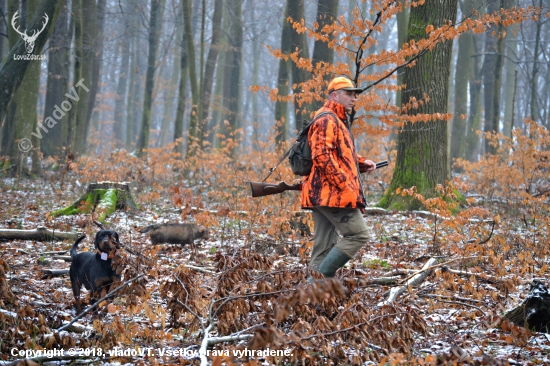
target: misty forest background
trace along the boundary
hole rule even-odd
[[[318,22],[321,26],[342,15],[352,20],[352,8],[359,7],[362,17],[375,19],[370,1],[341,0],[297,1],[207,0],[57,1],[58,11],[53,31],[43,50],[47,60],[32,62],[20,87],[11,100],[2,122],[0,154],[24,171],[26,162],[17,144],[21,138],[31,138],[31,132],[42,131],[42,139],[32,137],[34,162],[40,157],[63,156],[69,150],[75,155],[106,153],[118,148],[140,151],[148,147],[161,147],[182,137],[181,152],[186,153],[190,137],[219,146],[218,132],[226,136],[230,130],[242,129],[241,147],[249,148],[275,130],[275,120],[283,124],[277,128],[279,143],[294,135],[305,115],[296,110],[293,103],[274,103],[266,91],[278,88],[280,96],[289,94],[289,85],[305,77],[290,69],[291,62],[281,62],[270,53],[270,49],[293,50],[300,45],[301,57],[318,61],[351,63],[349,59],[326,47],[326,42],[307,37],[304,44],[297,45],[284,18],[290,14],[296,19],[305,18],[306,27]],[[448,112],[454,116],[449,125],[450,159],[463,158],[474,161],[490,147],[482,142],[475,130],[498,131],[509,137],[514,126],[525,130],[524,118],[529,117],[540,125],[548,127],[550,106],[549,37],[548,17],[511,26],[506,32],[497,32],[495,26],[480,34],[465,34],[453,42],[448,85]],[[10,50],[21,38],[11,26],[12,17],[17,10],[22,31],[37,10],[39,0],[0,0],[0,56],[6,59]],[[367,51],[374,54],[386,49],[396,50],[404,43],[409,9],[388,20],[383,32],[375,35],[376,45]],[[457,20],[474,10],[482,14],[512,7],[547,6],[542,0],[517,0],[485,1],[459,0]],[[73,110],[47,132],[37,129],[37,122],[44,122],[66,98],[65,93],[81,79],[90,90],[77,89],[80,99]],[[380,90],[380,98],[390,104],[399,103],[397,91]],[[325,96],[320,94],[319,99],[307,107],[309,111],[318,108]],[[368,123],[376,125],[382,111],[371,114]],[[374,64],[365,73],[376,73],[380,68]],[[268,87],[262,92],[253,92],[252,86]],[[32,169],[39,175],[41,166],[35,163]]]

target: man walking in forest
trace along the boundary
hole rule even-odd
[[[337,270],[345,265],[360,249],[368,240],[368,229],[360,211],[367,206],[359,178],[360,172],[371,172],[375,170],[375,163],[360,156],[356,153],[347,113],[352,113],[357,95],[363,90],[354,86],[350,79],[343,77],[337,77],[330,82],[328,88],[328,98],[323,107],[316,112],[316,118],[309,129],[308,138],[312,153],[313,166],[311,172],[302,184],[302,208],[312,209],[314,224],[314,243],[309,267],[320,272],[327,278],[334,277]],[[338,238],[338,231],[343,238]]]

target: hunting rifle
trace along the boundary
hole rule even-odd
[[[276,183],[255,182],[249,181],[252,193],[252,197],[258,197],[270,195],[277,194],[290,190],[302,190],[302,182],[291,185],[288,184],[283,181]],[[388,161],[387,160],[376,163],[376,169],[384,167],[388,165]]]

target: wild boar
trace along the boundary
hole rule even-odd
[[[200,238],[207,239],[209,236],[209,232],[205,227],[190,223],[167,223],[165,224],[156,224],[145,227],[139,230],[142,233],[149,233],[152,244],[170,243],[171,244],[193,244],[194,240]]]

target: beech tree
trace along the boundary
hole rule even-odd
[[[25,75],[32,64],[39,62],[29,59],[14,59],[13,55],[18,54],[22,55],[26,53],[25,41],[20,37],[0,66],[0,122],[4,119],[9,103],[23,81]],[[36,12],[31,13],[33,18],[26,24],[29,29],[44,29],[41,33],[37,35],[32,53],[34,55],[40,54],[51,32],[56,21],[58,12],[65,1],[59,0],[42,0],[38,6]],[[7,139],[12,141],[7,152],[11,156],[15,156],[19,150],[13,134],[15,131],[15,126],[11,126]],[[44,15],[48,17],[49,21],[44,25]],[[36,118],[32,125],[36,127]],[[17,138],[22,138],[25,136],[21,136]],[[6,133],[6,128],[3,132]]]
[[[241,93],[242,57],[243,31],[242,16],[242,8],[243,0],[226,0],[229,18],[229,28],[227,31],[227,37],[228,47],[225,52],[224,64],[225,64],[223,87],[223,94],[224,120],[220,124],[220,133],[227,136],[227,130],[225,120],[227,120],[229,126],[233,131],[240,127],[239,117],[241,111],[242,91]]]
[[[30,65],[26,71],[20,86],[14,97],[17,99],[14,118],[15,128],[15,139],[18,141],[25,138],[30,139],[32,143],[31,156],[32,154],[32,173],[36,175],[41,175],[41,166],[39,156],[41,139],[31,134],[37,124],[37,113],[36,108],[38,97],[40,73],[40,61],[35,61]],[[27,153],[21,151],[18,146],[11,151],[10,160],[17,165],[17,177],[27,168]],[[26,10],[18,20],[23,24],[21,28],[26,27],[24,14],[34,14],[38,6],[38,0],[29,0],[26,4]]]
[[[276,101],[275,119],[278,124],[277,128],[276,143],[279,144],[286,140],[289,135],[289,124],[288,103],[291,98],[288,96],[293,85],[299,85],[304,83],[309,77],[307,70],[300,68],[297,64],[290,59],[280,58],[277,85],[280,98]],[[287,0],[285,9],[281,39],[281,52],[288,54],[292,53],[295,58],[300,58],[309,59],[309,54],[307,41],[305,33],[297,31],[289,22],[293,20],[300,21],[305,17],[304,0]],[[308,114],[314,107],[310,104],[305,104],[300,101],[294,100],[295,108],[295,118],[296,128],[298,131],[302,129],[302,120],[310,118]],[[327,19],[327,14],[323,11],[324,5],[320,3],[318,6],[322,15],[317,15],[323,19],[323,25],[334,19],[329,16]],[[330,51],[322,52],[325,46],[319,44],[318,49],[318,57],[333,57]],[[330,10],[334,10],[332,5]]]
[[[415,186],[421,194],[431,196],[434,188],[439,184],[444,184],[449,178],[447,147],[447,121],[442,118],[436,118],[431,121],[423,123],[416,123],[408,122],[399,130],[397,138],[397,159],[393,177],[389,188],[379,204],[383,207],[403,208],[404,202],[398,199],[394,192],[401,187],[409,188]],[[427,93],[430,99],[419,105],[415,113],[440,114],[446,114],[447,110],[448,90],[448,84],[452,51],[452,44],[449,40],[437,45],[419,59],[414,67],[405,69],[403,80],[405,85],[402,95],[402,108],[410,101],[422,101]],[[428,26],[441,27],[448,22],[455,23],[457,12],[457,0],[445,0],[438,2],[429,2],[411,9],[407,38],[409,42],[427,38],[426,30]],[[412,208],[418,204],[417,202],[406,202],[404,207]]]
[[[85,122],[86,129],[86,135],[91,132],[92,126],[92,115],[96,103],[97,95],[100,90],[101,65],[103,57],[104,29],[104,22],[106,7],[106,0],[95,0],[88,5],[90,10],[86,24],[89,24],[89,29],[92,30],[90,46],[90,55],[89,53],[91,68],[90,91],[87,95],[88,103]],[[98,131],[97,120],[93,129]]]
[[[275,139],[277,146],[288,139],[288,95],[290,91],[289,82],[290,84],[290,61],[282,56],[279,60],[277,83],[277,89],[279,96],[276,102],[275,109],[276,136]],[[281,37],[281,47],[280,52],[287,54],[291,51],[290,39],[291,25],[286,21],[289,11],[289,5],[293,0],[287,0],[284,13],[284,18]]]
[[[67,91],[69,80],[70,53],[69,52],[72,35],[72,30],[69,26],[69,13],[66,3],[60,13],[59,18],[54,28],[50,41],[50,45],[48,55],[48,65],[47,86],[44,113],[45,117],[52,116],[56,105],[60,105],[66,97],[64,96]],[[67,141],[67,119],[65,115],[58,123],[56,127],[58,134],[50,133],[44,134],[41,143],[41,147],[42,151],[45,156],[52,156],[56,154],[60,154],[62,146],[59,141]]]
[[[200,95],[202,99],[202,111],[201,115],[204,121],[201,124],[202,127],[201,132],[203,136],[207,133],[208,129],[207,117],[208,117],[210,106],[212,90],[214,82],[214,71],[215,71],[218,58],[220,43],[222,32],[221,26],[224,0],[214,0],[214,7],[212,19],[212,33],[210,45],[205,63],[201,82]]]
[[[119,78],[117,85],[117,92],[116,90],[117,97],[114,110],[114,122],[113,131],[116,139],[115,144],[120,147],[124,146],[126,141],[127,127],[124,121],[124,108],[126,101],[126,91],[128,78],[130,58],[130,40],[127,38],[121,41],[121,60]]]
[[[466,159],[472,161],[476,161],[480,151],[480,138],[477,133],[481,126],[482,104],[482,60],[480,57],[476,57],[471,60],[471,65],[469,82],[470,100],[471,100],[466,132]],[[473,36],[473,44],[474,54],[482,54],[482,35],[478,34]]]
[[[138,155],[143,155],[145,154],[144,150],[148,148],[149,140],[149,132],[151,124],[151,110],[153,102],[154,75],[156,67],[155,63],[156,63],[158,48],[162,26],[162,17],[165,0],[151,0],[151,8],[149,26],[149,49],[146,76],[145,92],[144,97],[141,129],[136,148]]]
[[[9,102],[5,115],[5,119],[2,125],[1,147],[0,151],[2,156],[6,156],[10,154],[12,150],[15,138],[14,139],[15,124],[14,120],[15,116],[15,111],[17,100],[17,98],[12,98]],[[8,50],[12,49],[20,38],[13,27],[8,27],[7,33],[8,35]],[[18,5],[19,5],[17,0],[9,0],[7,6],[7,18],[12,19],[15,13],[19,10]],[[0,116],[0,121],[2,120]]]
[[[184,41],[186,52],[188,56],[186,61],[189,65],[188,66],[189,80],[191,88],[192,100],[192,109],[190,117],[189,130],[189,138],[191,143],[191,139],[198,139],[200,144],[201,138],[199,133],[198,135],[198,127],[201,120],[202,122],[202,116],[201,109],[199,105],[199,80],[197,72],[194,41],[193,40],[193,34],[191,18],[192,13],[191,0],[182,0],[183,13]],[[189,143],[188,148],[192,145]]]
[[[472,62],[472,57],[473,35],[470,33],[465,33],[460,36],[458,40],[457,60],[455,72],[454,107],[454,113],[452,122],[451,139],[451,159],[464,158],[465,154],[466,120],[460,116],[468,114],[467,104],[468,100],[468,83],[470,79],[471,66]],[[463,15],[470,15],[473,9],[473,0],[464,0],[459,3],[461,3],[461,11]]]
[[[334,22],[337,16],[339,0],[319,0],[316,21],[321,32],[324,33],[324,37],[315,40],[312,58],[314,65],[318,62],[332,63],[334,56],[334,47],[329,47],[329,41],[333,39],[333,35],[328,32],[323,32],[323,28],[326,26],[331,26]]]
[[[8,31],[4,21],[0,21],[0,60],[3,59],[4,55],[4,51],[5,47],[4,46],[5,42],[7,39],[7,33]],[[5,6],[6,2],[5,0],[0,0],[0,15],[3,16],[6,14],[6,10]]]

